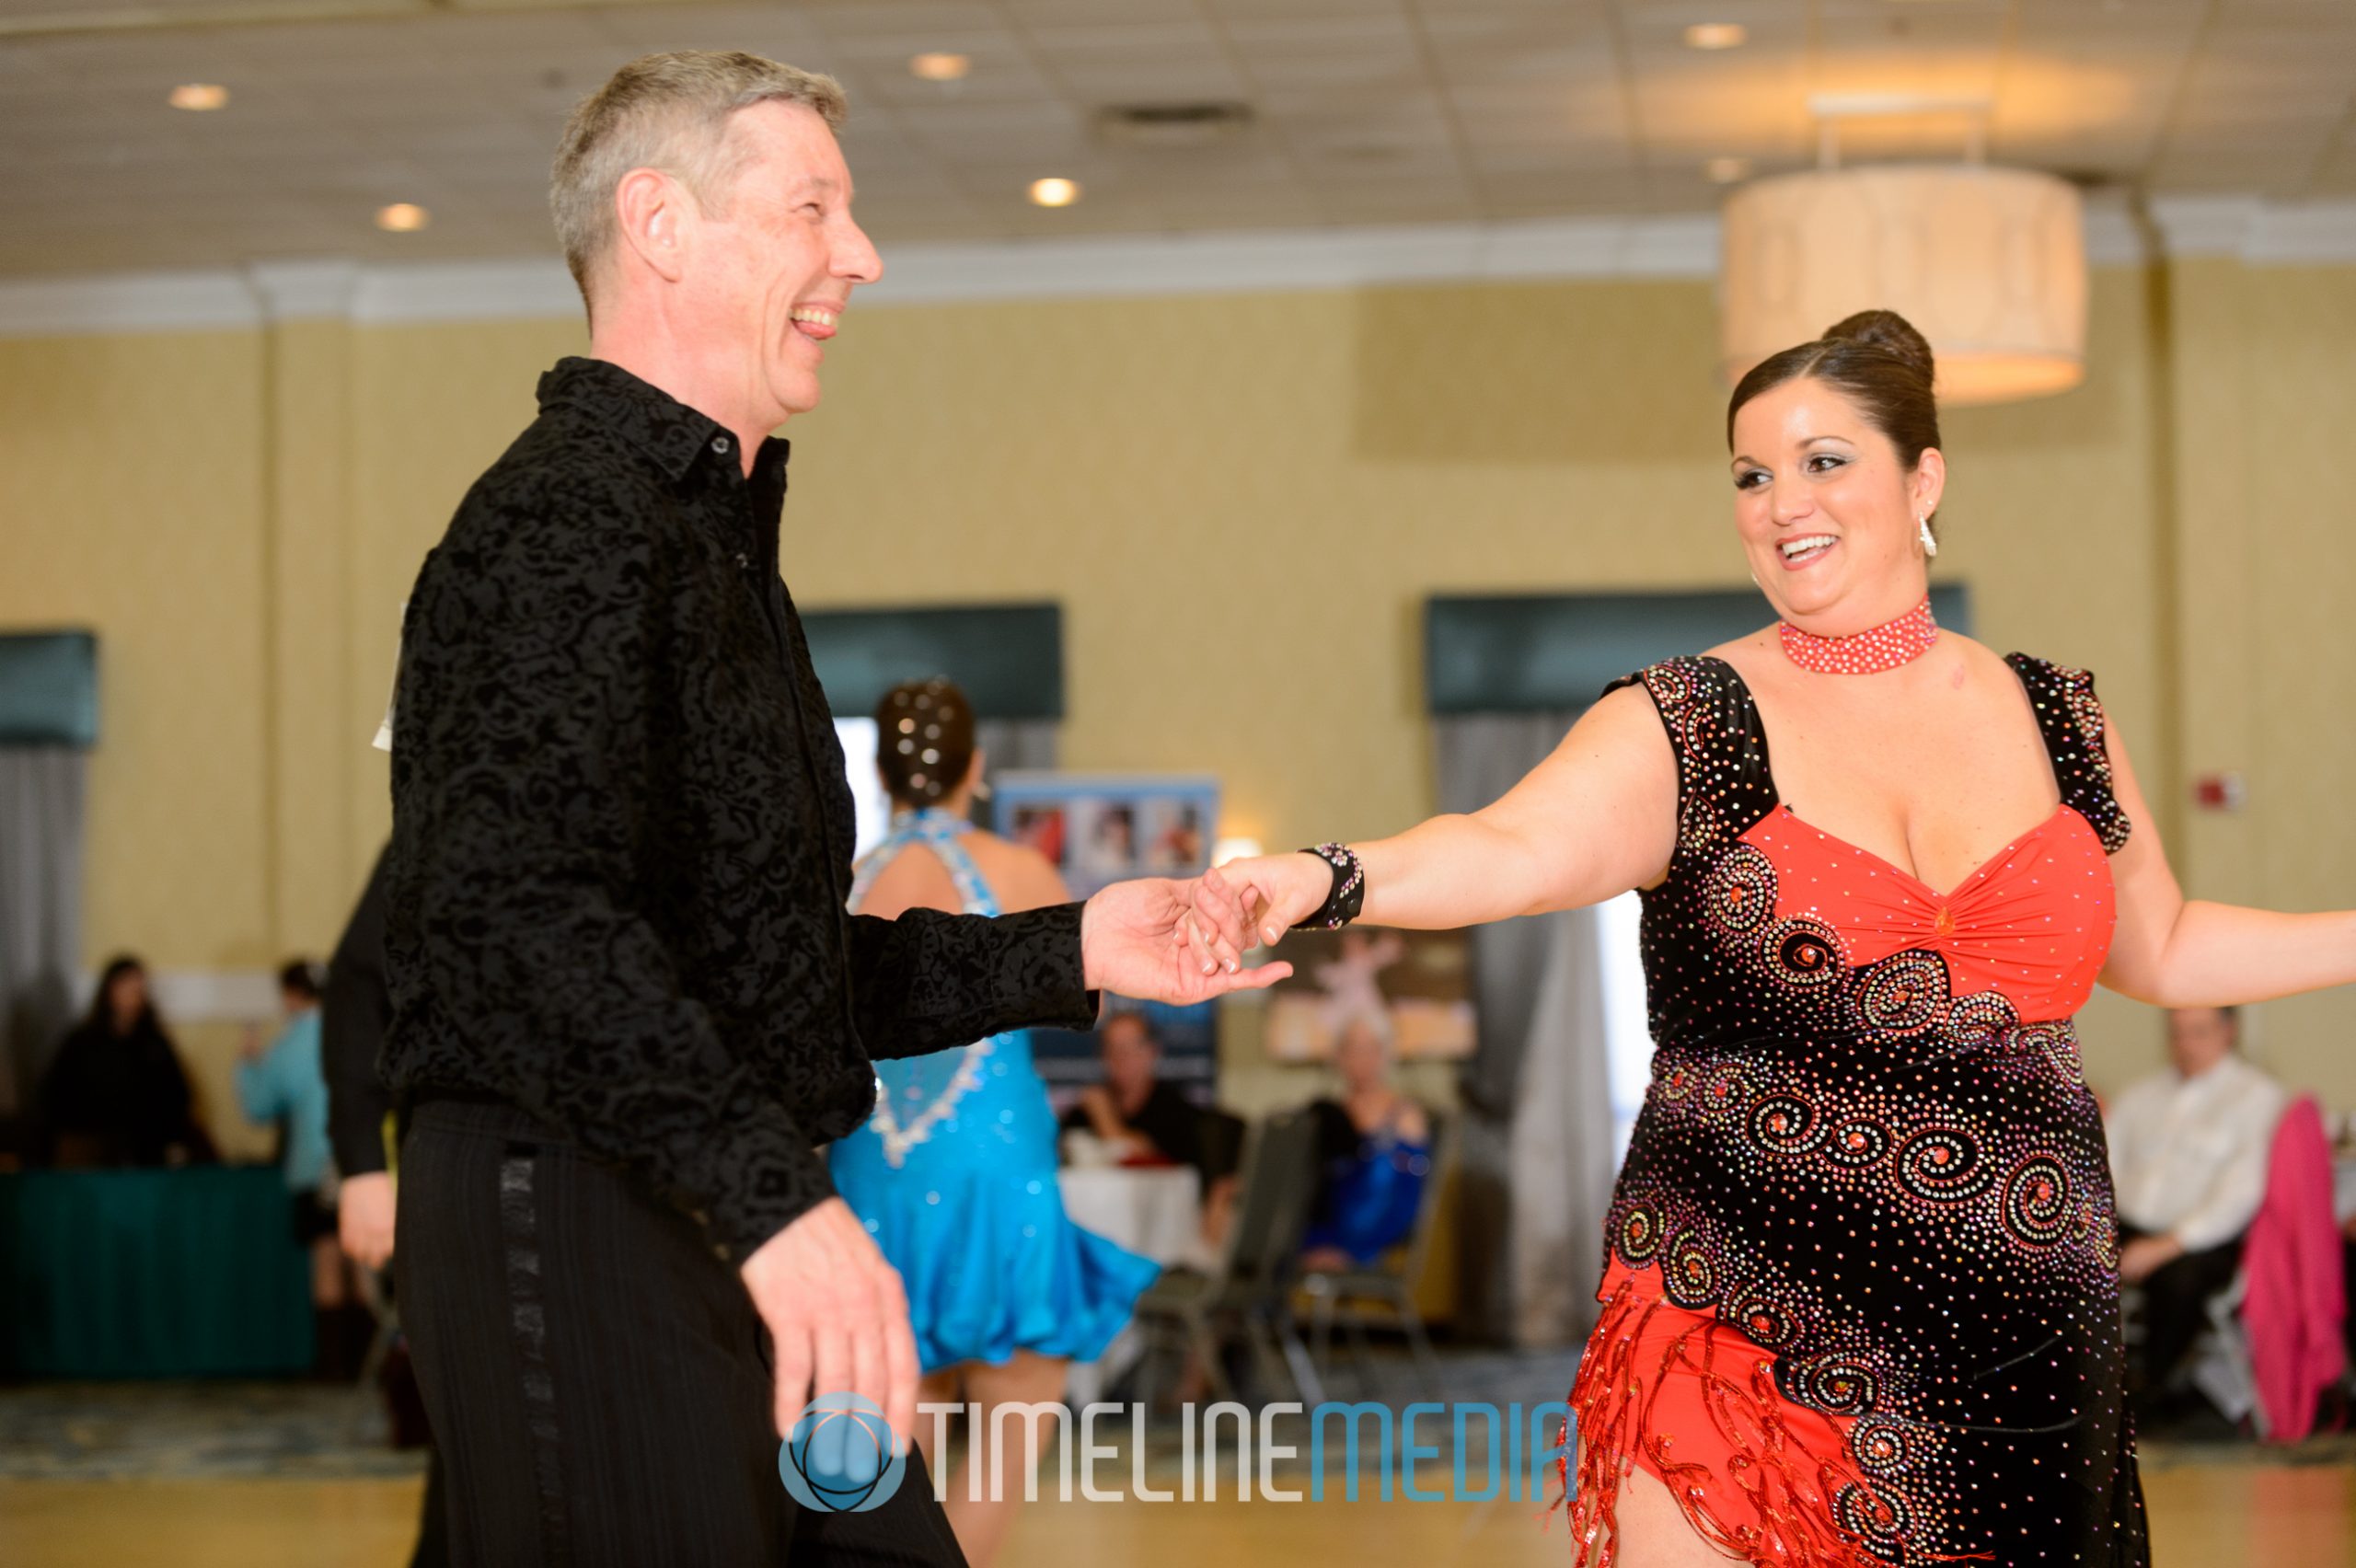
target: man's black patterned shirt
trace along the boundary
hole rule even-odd
[[[495,1098],[568,1131],[584,1149],[634,1169],[739,1259],[832,1191],[814,1145],[853,1131],[872,1108],[872,1057],[941,1050],[1025,1023],[1090,1024],[1075,905],[991,920],[914,911],[894,922],[846,914],[854,817],[840,748],[777,560],[787,444],[767,440],[747,479],[733,434],[611,363],[567,358],[540,381],[540,416],[474,486],[421,572],[407,611],[394,712],[387,959],[394,1009],[382,1069],[408,1097]]]

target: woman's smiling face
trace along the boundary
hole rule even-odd
[[[1781,617],[1821,635],[1847,635],[1880,624],[1910,609],[1926,591],[1928,578],[1916,520],[1936,509],[1944,478],[1944,464],[1936,450],[1926,450],[1911,468],[1901,463],[1897,448],[1855,403],[1821,380],[1804,375],[1759,394],[1735,415],[1731,471],[1738,531],[1751,571]]]

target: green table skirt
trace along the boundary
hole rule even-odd
[[[212,1167],[167,1170],[37,1171],[0,1175],[0,1286],[7,1309],[0,1320],[0,1376],[112,1378],[278,1375],[308,1371],[313,1356],[308,1258],[292,1234],[287,1189],[274,1168]]]

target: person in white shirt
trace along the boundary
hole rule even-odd
[[[2142,1287],[2145,1332],[2138,1354],[2142,1410],[2148,1418],[2159,1413],[2168,1378],[2200,1332],[2207,1298],[2229,1285],[2239,1262],[2242,1239],[2263,1201],[2273,1130],[2287,1102],[2281,1086],[2237,1054],[2239,1021],[2234,1008],[2186,1008],[2168,1014],[2169,1070],[2139,1081],[2119,1096],[2105,1118],[2121,1239],[2119,1267],[2121,1281]]]

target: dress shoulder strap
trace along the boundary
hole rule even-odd
[[[1764,732],[1748,687],[1730,663],[1715,657],[1699,655],[1670,658],[1611,682],[1604,693],[1640,683],[1652,697],[1676,757],[1679,779],[1677,860],[1682,861],[1732,841],[1773,810],[1777,799],[1769,768]]]
[[[847,905],[855,911],[884,870],[908,847],[919,844],[933,852],[950,874],[957,889],[963,913],[996,917],[1002,908],[962,838],[971,830],[971,824],[941,813],[926,811],[897,819],[888,836],[858,862]]]
[[[2064,803],[2077,811],[2094,827],[2106,852],[2115,854],[2128,843],[2132,824],[2113,794],[2113,776],[2105,738],[2105,715],[2090,672],[2016,652],[2005,656],[2029,695]]]

